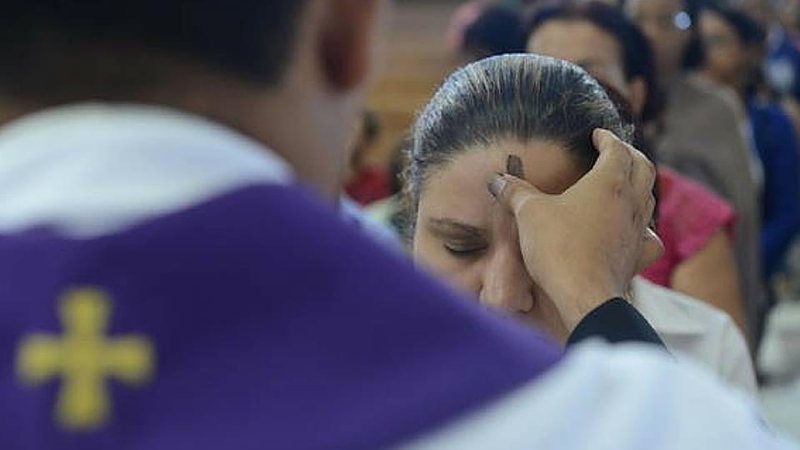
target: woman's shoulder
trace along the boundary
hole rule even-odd
[[[706,336],[719,333],[732,321],[728,315],[716,308],[686,295],[655,284],[641,277],[636,277],[633,282],[634,299],[633,304],[651,323],[658,332],[668,335],[686,335]]]
[[[684,102],[681,102],[699,114],[711,114],[707,119],[718,121],[729,118],[735,118],[743,115],[743,110],[741,104],[731,90],[697,74],[686,74],[678,79],[672,92]]]

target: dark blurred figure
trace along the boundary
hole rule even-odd
[[[800,4],[797,0],[740,0],[736,2],[730,2],[730,6],[741,10],[760,25],[767,34],[766,44],[767,58],[765,65],[766,76],[771,88],[775,89],[779,94],[792,96],[795,100],[800,100],[800,37],[797,32],[798,14],[798,8]]]
[[[792,120],[796,133],[800,134],[800,33],[798,33],[798,19],[800,19],[800,0],[740,0],[735,2],[731,2],[730,6],[742,11],[759,24],[767,35],[761,46],[765,83],[762,87],[767,87],[771,95],[780,102],[783,108]]]
[[[795,131],[789,116],[782,110],[779,103],[764,95],[758,84],[764,80],[761,76],[761,49],[766,39],[766,32],[759,24],[740,11],[716,7],[707,7],[702,10],[700,25],[707,52],[704,73],[712,79],[728,86],[736,92],[747,112],[747,131],[751,137],[751,149],[758,157],[761,164],[763,176],[761,182],[763,225],[761,236],[763,271],[768,280],[782,268],[788,248],[800,229],[800,163],[798,159],[798,143]]]
[[[477,60],[488,56],[501,55],[507,53],[519,53],[525,51],[523,36],[522,22],[519,12],[504,6],[493,6],[484,11],[473,24],[469,26],[464,34],[463,54],[470,60]]]
[[[486,57],[511,53],[520,53],[525,51],[524,20],[525,13],[538,8],[560,4],[562,0],[472,0],[462,4],[453,15],[448,31],[448,44],[457,57],[466,62],[472,62]]]
[[[524,51],[523,27],[519,12],[506,6],[496,5],[485,9],[472,24],[468,26],[465,32],[461,51],[466,60],[477,60],[485,57],[509,53],[519,53]]]
[[[659,78],[666,95],[666,108],[654,143],[660,160],[667,165],[714,190],[733,205],[737,213],[735,249],[738,263],[749,331],[757,338],[766,309],[766,297],[760,269],[760,212],[754,158],[748,149],[744,133],[739,131],[745,115],[733,95],[728,90],[698,76],[694,71],[703,62],[703,52],[693,3],[682,0],[625,0],[625,13],[638,24],[649,40],[656,57]]]

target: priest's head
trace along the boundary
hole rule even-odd
[[[126,102],[160,104],[207,116],[233,127],[265,143],[288,159],[300,176],[323,191],[332,193],[340,175],[351,123],[357,118],[380,40],[382,0],[92,0],[74,1],[52,0],[13,0],[5,2],[0,27],[0,121],[4,122],[22,114],[54,106],[91,101]]]

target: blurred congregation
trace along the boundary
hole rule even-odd
[[[502,1],[479,0],[441,5],[424,2],[400,3],[394,40],[389,49],[392,65],[379,84],[356,132],[346,193],[378,220],[393,228],[401,242],[408,243],[409,228],[403,170],[410,144],[406,134],[416,111],[439,81],[440,74],[462,64],[497,55],[528,52],[563,59],[579,65],[600,82],[637,128],[635,142],[658,166],[656,228],[665,245],[665,255],[641,274],[645,280],[701,300],[727,313],[745,336],[753,356],[766,359],[762,382],[767,380],[770,366],[778,378],[796,376],[796,360],[777,362],[772,340],[761,355],[769,314],[776,311],[774,323],[789,319],[800,294],[800,140],[800,2],[789,0],[656,0],[560,1],[556,0]],[[785,359],[798,352],[798,322],[784,327],[779,350]]]
[[[265,2],[13,1],[0,32],[0,181],[0,450],[199,449],[644,449],[792,449],[800,439],[800,0],[285,0]]]

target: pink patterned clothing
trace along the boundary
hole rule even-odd
[[[723,229],[733,238],[736,213],[726,201],[699,184],[661,165],[658,169],[659,197],[657,233],[664,242],[665,250],[664,256],[642,272],[643,276],[652,282],[666,287],[670,286],[673,273],[678,266],[704,248],[718,231]]]

